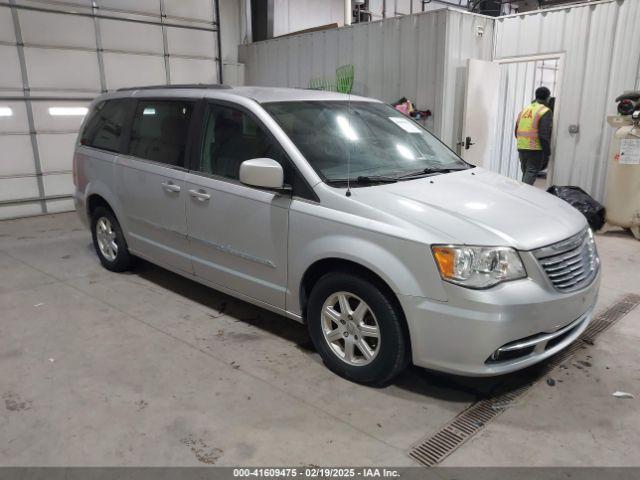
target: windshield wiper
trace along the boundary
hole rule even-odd
[[[400,180],[414,178],[428,175],[448,173],[456,171],[466,170],[468,168],[431,168],[429,167],[424,169],[416,171],[401,175],[397,178]]]
[[[359,176],[355,179],[357,183],[393,183],[398,181],[397,177],[392,177],[386,176],[380,175],[382,176]]]
[[[398,181],[398,179],[394,177],[384,176],[358,176],[358,177],[349,179],[345,178],[339,179],[332,179],[326,180],[326,183],[333,184],[345,184],[349,183],[354,184],[365,184],[388,183],[394,183]]]

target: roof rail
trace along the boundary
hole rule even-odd
[[[120,88],[116,90],[118,91],[146,90],[157,89],[231,89],[232,87],[228,85],[220,84],[206,84],[199,83],[195,84],[181,84],[159,85],[152,85]]]

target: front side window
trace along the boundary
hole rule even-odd
[[[173,166],[184,167],[188,131],[194,102],[183,101],[145,100],[138,102],[132,127],[128,153],[133,156],[158,162]]]
[[[443,172],[469,168],[467,164],[435,137],[412,120],[386,104],[370,102],[321,101],[268,102],[262,106],[270,113],[300,150],[310,164],[322,178],[329,182],[341,182],[350,179],[383,177],[395,180],[435,171]]]
[[[279,162],[283,167],[285,174],[285,183],[288,183],[289,172],[284,151],[251,116],[238,109],[220,105],[210,105],[208,112],[205,116],[200,171],[210,174],[237,180],[239,176],[240,165],[243,161],[256,158],[270,158]]]
[[[89,118],[81,136],[81,144],[104,150],[115,152],[119,151],[120,144],[124,125],[131,105],[131,101],[123,99],[103,101],[97,105]]]

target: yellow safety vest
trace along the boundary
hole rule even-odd
[[[538,136],[538,128],[540,119],[545,113],[549,111],[549,108],[538,102],[533,102],[522,110],[518,116],[516,137],[518,150],[543,150]]]

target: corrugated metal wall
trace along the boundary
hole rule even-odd
[[[433,116],[426,125],[451,145],[458,141],[464,100],[465,66],[467,57],[490,59],[492,52],[493,19],[448,9],[441,10],[392,18],[382,21],[358,24],[348,27],[304,34],[240,46],[240,58],[246,62],[246,84],[253,85],[299,87],[306,88],[312,78],[335,76],[335,70],[339,65],[353,64],[355,70],[354,93],[393,102],[404,96],[414,101],[418,109],[431,109]]]
[[[624,91],[640,88],[640,43],[637,39],[637,30],[640,19],[640,0],[617,0],[500,18],[496,20],[495,35],[495,58],[501,58],[563,52],[565,56],[560,96],[557,100],[558,115],[554,178],[555,184],[578,185],[598,199],[603,199],[611,127],[606,124],[606,115],[616,113],[615,97]],[[570,134],[567,129],[572,123],[580,126],[579,134]]]
[[[121,0],[33,1],[12,0],[0,3],[0,178],[0,219],[73,209],[71,164],[74,143],[83,113],[51,110],[57,107],[85,107],[99,92],[132,85],[196,82],[217,83],[219,68],[215,17],[216,1],[147,0],[132,2]],[[239,25],[231,8],[233,25]]]

